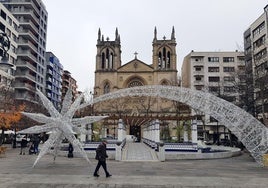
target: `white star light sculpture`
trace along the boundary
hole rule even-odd
[[[76,133],[91,134],[84,128],[78,127],[78,125],[83,125],[94,122],[98,121],[107,117],[108,116],[88,116],[81,118],[73,118],[74,114],[79,107],[83,94],[76,98],[76,99],[72,104],[72,93],[70,88],[65,96],[61,112],[60,114],[53,105],[41,91],[37,90],[37,92],[44,106],[48,111],[51,117],[48,117],[42,114],[38,113],[32,113],[22,112],[23,114],[36,121],[45,124],[43,125],[37,125],[33,127],[28,128],[18,132],[18,133],[31,134],[36,134],[44,132],[51,132],[48,139],[44,144],[38,156],[33,165],[33,168],[42,157],[47,153],[50,152],[51,147],[54,147],[53,154],[55,159],[63,139],[66,138],[81,155],[90,163],[86,153],[83,148],[82,144],[80,142],[75,136]]]

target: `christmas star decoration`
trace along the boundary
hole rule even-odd
[[[79,108],[81,101],[84,95],[82,94],[78,96],[72,104],[72,92],[70,87],[67,92],[63,101],[61,112],[60,112],[54,107],[52,103],[41,91],[37,89],[37,93],[42,102],[43,106],[46,108],[50,115],[50,117],[43,114],[37,113],[32,113],[22,112],[22,114],[42,124],[31,127],[18,132],[18,133],[31,134],[36,134],[44,132],[50,132],[48,140],[44,143],[42,148],[39,153],[37,158],[34,163],[33,168],[41,158],[47,153],[52,152],[55,160],[61,145],[62,141],[66,138],[73,146],[75,151],[77,151],[91,164],[81,142],[76,138],[75,133],[90,134],[86,129],[82,127],[78,127],[79,125],[83,125],[91,123],[98,121],[107,117],[108,116],[87,116],[80,118],[73,118],[74,114]],[[52,151],[51,148],[55,148]]]

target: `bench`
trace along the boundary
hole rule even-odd
[[[5,146],[0,146],[0,155],[5,155],[5,153],[7,149],[7,147]]]

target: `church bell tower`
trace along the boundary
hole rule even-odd
[[[164,70],[168,71],[167,70],[171,71],[173,70],[177,70],[176,65],[177,60],[176,51],[176,46],[175,31],[174,27],[172,28],[171,39],[167,39],[164,35],[163,39],[157,39],[157,31],[156,26],[154,31],[153,48],[153,65],[154,69],[159,71]]]
[[[97,44],[96,67],[96,72],[99,71],[114,71],[118,69],[121,65],[121,52],[120,35],[118,34],[118,30],[116,27],[115,36],[115,40],[111,42],[108,36],[105,40],[103,35],[101,35],[101,31],[99,28],[98,35]]]

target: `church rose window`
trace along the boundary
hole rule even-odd
[[[143,83],[141,81],[137,80],[135,80],[131,81],[128,85],[129,89],[130,87],[143,86]]]

